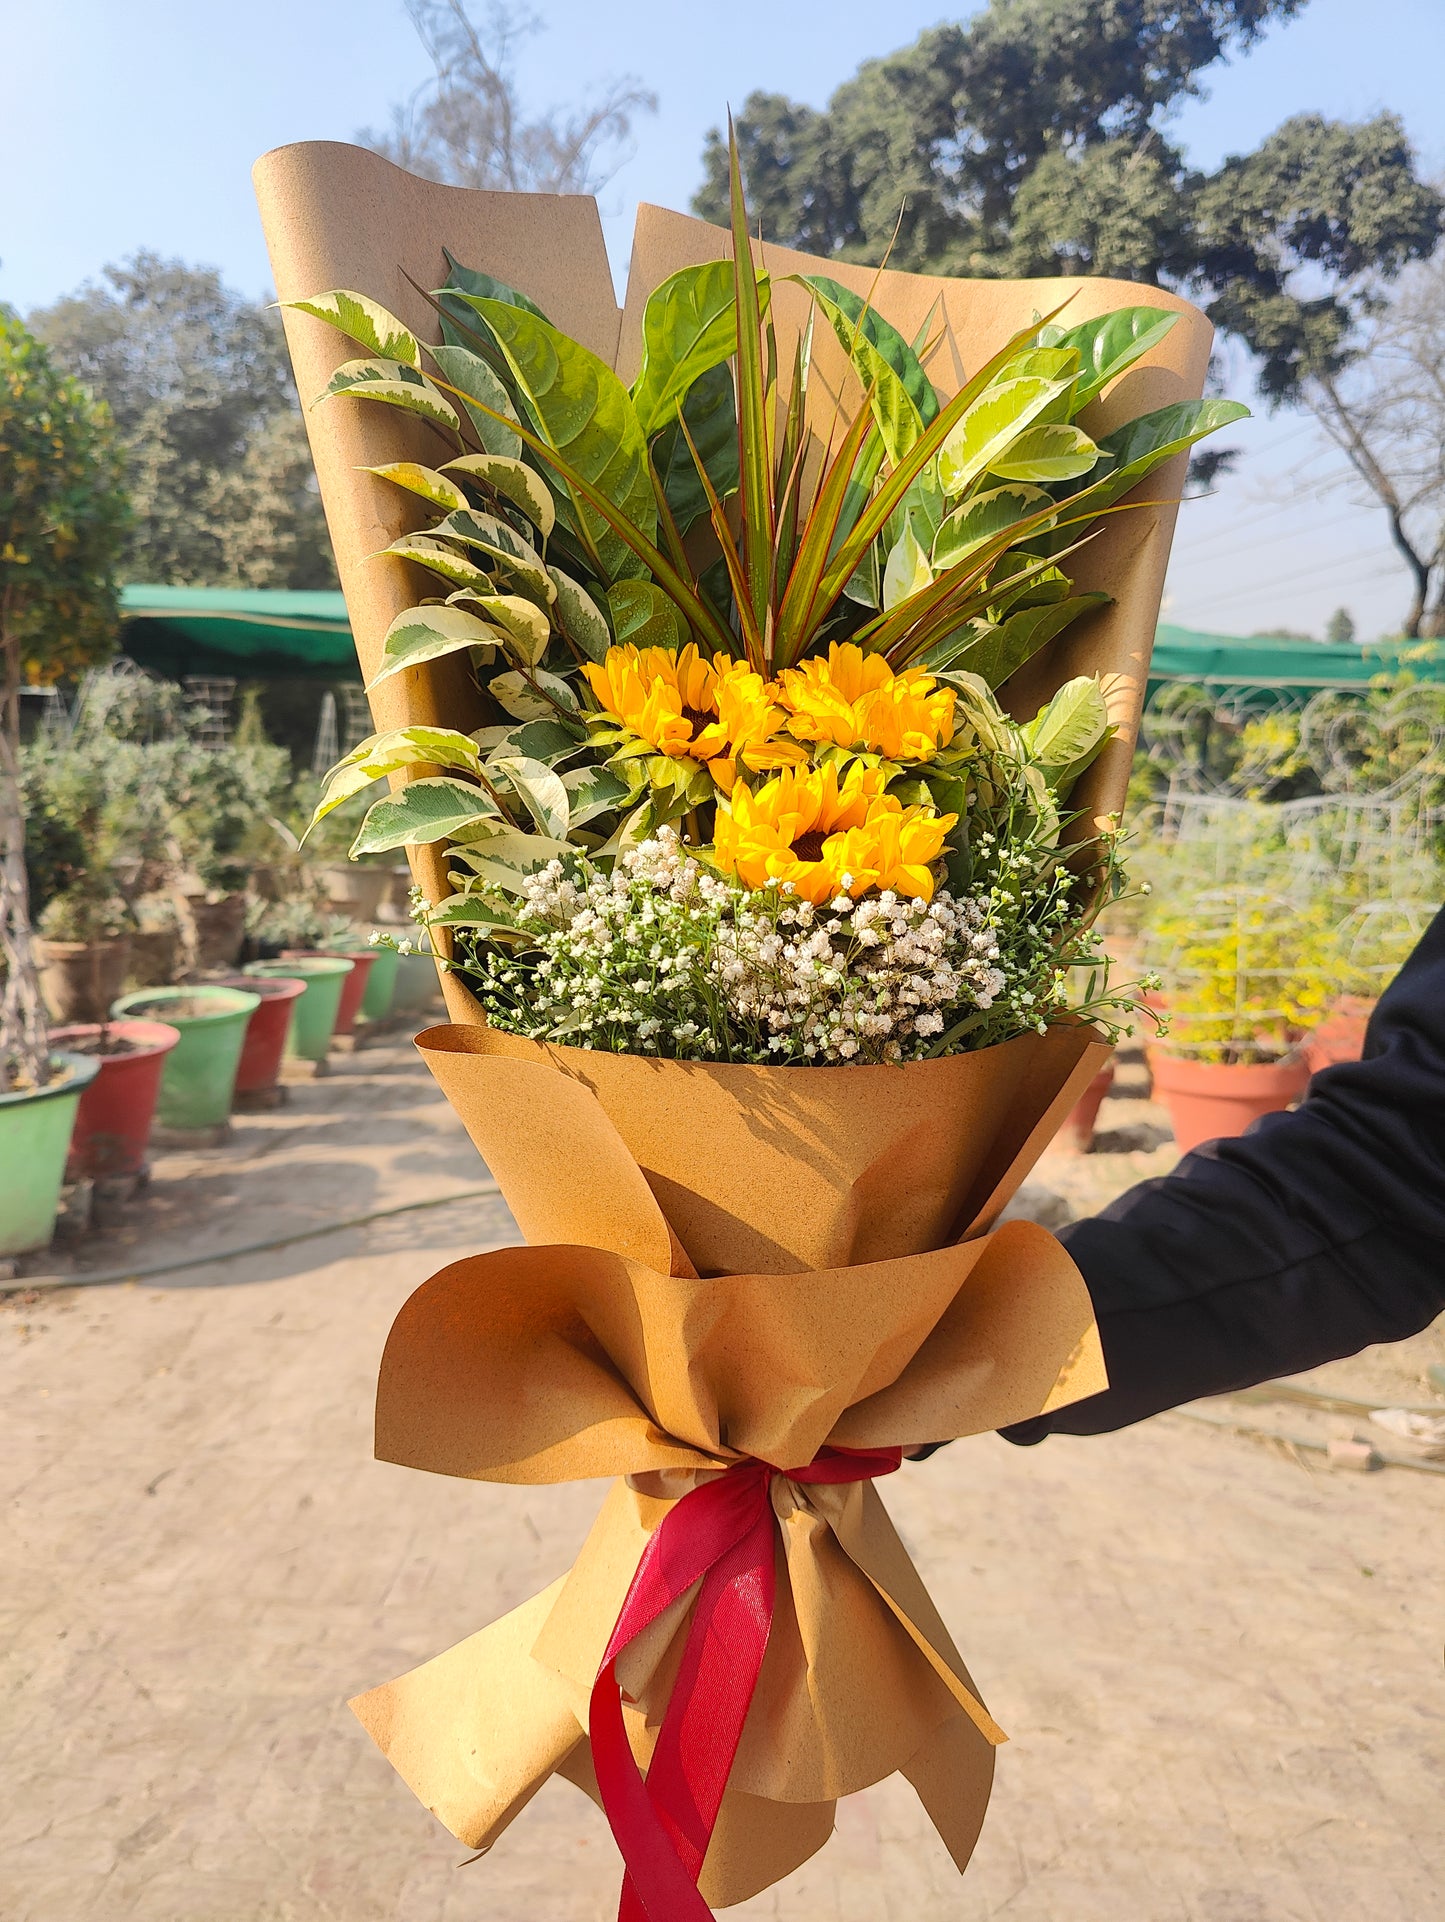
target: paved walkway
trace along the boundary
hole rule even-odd
[[[0,1469],[0,1915],[13,1922],[591,1922],[615,1914],[616,1860],[600,1816],[571,1788],[553,1784],[487,1859],[473,1864],[395,1780],[344,1710],[344,1697],[455,1641],[560,1573],[584,1532],[600,1488],[496,1489],[415,1475],[369,1459],[374,1368],[389,1321],[412,1287],[448,1259],[510,1237],[502,1206],[485,1200],[410,1216],[155,1284],[13,1299],[0,1314],[0,1389],[9,1429]],[[1116,1437],[1015,1450],[992,1437],[961,1445],[892,1479],[885,1497],[995,1711],[1012,1735],[976,1862],[961,1883],[902,1785],[885,1785],[845,1804],[830,1847],[780,1888],[731,1914],[819,1922],[1424,1922],[1445,1912],[1444,1477],[1328,1475],[1256,1444],[1169,1417]],[[202,1162],[164,1161],[147,1219],[146,1256],[213,1248],[481,1180],[474,1153],[400,1044],[358,1053],[280,1114],[242,1122],[233,1145]]]

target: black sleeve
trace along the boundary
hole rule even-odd
[[[1094,1218],[1073,1224],[1060,1234],[1093,1296],[1111,1385],[1106,1393],[1003,1432],[1012,1441],[1031,1444],[1051,1433],[1091,1434],[1118,1429],[1194,1397],[1229,1392],[1419,1332],[1445,1309],[1445,916],[1443,910],[1380,1002],[1369,1026],[1363,1060],[1318,1073],[1298,1110],[1259,1121],[1244,1137],[1210,1143],[1185,1157],[1171,1175],[1138,1185]]]

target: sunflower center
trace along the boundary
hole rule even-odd
[[[711,711],[684,704],[681,709],[682,716],[689,724],[695,736],[716,722],[717,716]]]
[[[815,863],[822,859],[824,843],[827,837],[826,831],[820,828],[814,828],[805,832],[794,841],[792,851],[797,859],[804,862]]]

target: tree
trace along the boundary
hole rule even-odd
[[[1348,608],[1340,607],[1332,614],[1326,628],[1325,639],[1329,644],[1351,644],[1356,640],[1357,632],[1355,619]]]
[[[1377,279],[1365,281],[1357,297],[1366,317],[1325,353],[1301,367],[1294,391],[1349,462],[1341,480],[1385,510],[1392,541],[1409,571],[1413,593],[1402,631],[1409,637],[1445,637],[1445,259],[1414,269],[1392,295]]]
[[[74,379],[61,373],[43,346],[16,317],[0,310],[0,664],[0,967],[0,1090],[45,1084],[48,1079],[47,1035],[32,946],[24,852],[25,827],[20,785],[20,694],[27,680],[44,684],[75,672],[113,649],[118,612],[116,573],[128,522],[121,461],[109,410]]]
[[[1445,519],[1426,504],[1439,497],[1442,413],[1427,397],[1428,325],[1417,308],[1400,309],[1414,346],[1379,328],[1389,285],[1433,253],[1445,224],[1443,196],[1420,178],[1401,122],[1388,112],[1353,125],[1306,113],[1285,121],[1252,153],[1229,158],[1212,175],[1193,170],[1162,130],[1172,105],[1203,92],[1201,76],[1216,61],[1247,50],[1270,25],[1292,19],[1306,0],[992,0],[966,24],[937,26],[901,52],[865,63],[819,112],[775,94],[751,94],[737,125],[748,197],[765,239],[854,260],[911,269],[974,276],[1114,275],[1176,287],[1202,302],[1220,329],[1247,348],[1268,404],[1309,406],[1389,515],[1393,537],[1417,585],[1408,630],[1445,625]],[[697,213],[727,222],[727,144],[717,130],[708,136]],[[1386,344],[1412,375],[1388,394],[1367,372]],[[1231,450],[1216,450],[1212,470],[1191,476],[1207,487]]]
[[[527,119],[517,93],[511,58],[515,46],[541,24],[528,10],[507,0],[488,0],[484,25],[478,24],[464,0],[406,0],[406,8],[433,66],[433,76],[406,105],[394,109],[391,129],[383,134],[366,129],[357,137],[392,161],[423,177],[473,188],[556,193],[592,193],[604,184],[625,157],[634,114],[656,110],[656,98],[629,76],[604,82],[599,98],[574,109],[556,108]]]
[[[335,576],[281,330],[275,315],[224,286],[216,272],[143,252],[104,270],[104,285],[89,284],[29,319],[63,365],[109,402],[125,458],[134,511],[133,530],[124,563],[124,577],[156,583],[306,588],[332,586]]]

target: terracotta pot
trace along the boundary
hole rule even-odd
[[[130,937],[130,962],[126,977],[130,986],[136,988],[170,984],[174,981],[180,948],[180,933],[175,927],[137,930]]]
[[[54,1022],[65,1024],[102,1022],[124,985],[131,954],[131,937],[124,935],[108,941],[93,943],[36,940],[36,955],[44,998]]]
[[[192,922],[193,967],[200,972],[233,967],[238,963],[245,928],[246,896],[238,892],[211,903],[204,895],[187,896],[187,906]]]
[[[241,975],[220,978],[214,984],[260,995],[261,1003],[252,1013],[241,1052],[235,1084],[235,1094],[254,1094],[277,1086],[292,1024],[294,1005],[307,988],[306,979]]]
[[[121,1020],[106,1024],[75,1025],[52,1030],[52,1043],[98,1063],[98,1071],[81,1095],[66,1165],[66,1179],[132,1177],[143,1170],[167,1054],[180,1040],[179,1030],[163,1021]],[[96,1050],[103,1034],[109,1044],[130,1044],[121,1052],[100,1055]]]
[[[1359,1061],[1362,1057],[1368,1021],[1377,1003],[1373,999],[1347,995],[1337,998],[1320,1023],[1302,1041],[1300,1051],[1312,1074],[1338,1063]]]
[[[1110,1059],[1091,1080],[1065,1121],[1055,1140],[1055,1146],[1073,1149],[1077,1153],[1087,1153],[1091,1147],[1100,1108],[1114,1081],[1116,1070],[1114,1061]]]
[[[1304,1094],[1310,1071],[1302,1057],[1294,1053],[1277,1062],[1258,1064],[1217,1064],[1169,1054],[1157,1047],[1147,1049],[1155,1097],[1166,1106],[1177,1143],[1186,1153],[1204,1141],[1240,1136],[1259,1116],[1284,1110]]]
[[[354,1034],[356,1020],[361,1008],[375,959],[375,950],[368,948],[356,950],[330,948],[323,950],[283,950],[282,961],[322,958],[347,960],[353,963],[352,971],[343,981],[333,1032],[334,1037],[346,1037]]]
[[[390,869],[373,865],[365,866],[350,861],[323,865],[317,871],[327,890],[328,905],[333,911],[355,920],[370,923],[374,921],[383,894],[390,890],[392,878]]]

